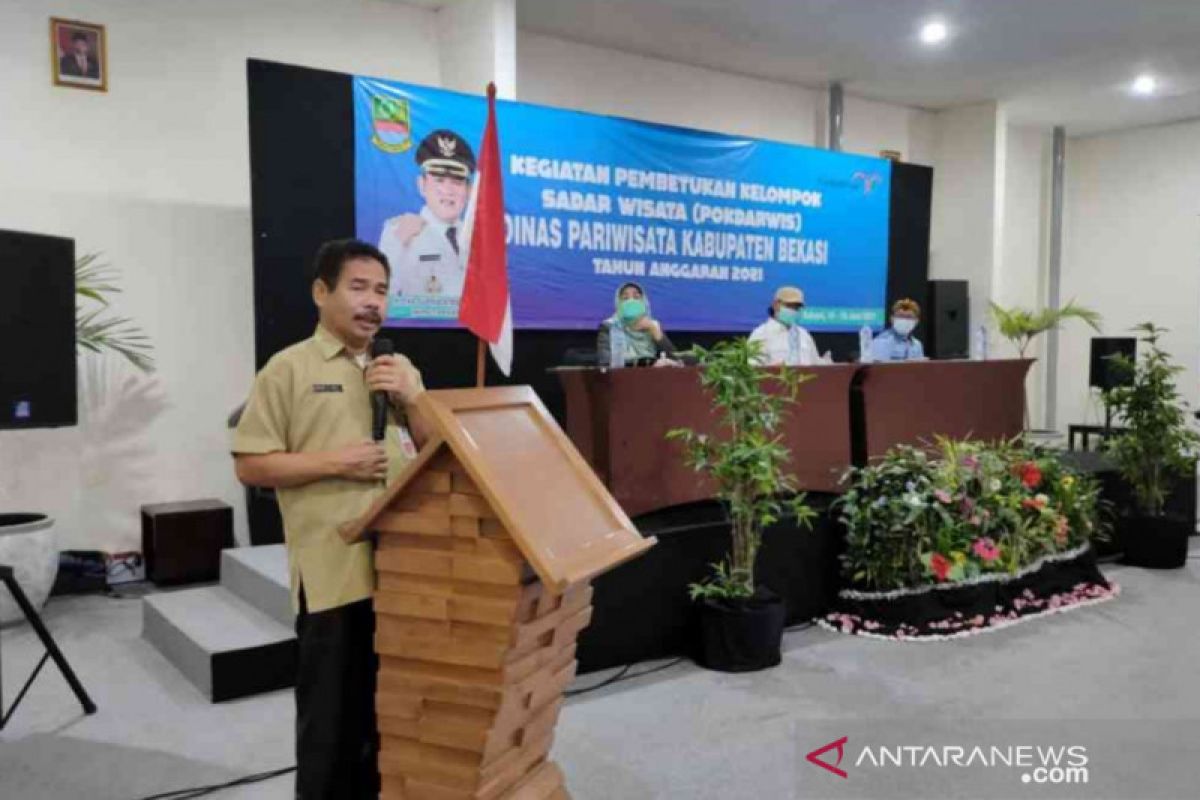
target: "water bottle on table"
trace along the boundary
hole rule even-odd
[[[971,359],[979,361],[988,360],[988,333],[986,325],[978,325],[974,331],[972,338]]]
[[[608,366],[611,368],[620,368],[625,366],[625,359],[626,339],[624,331],[620,324],[614,322],[609,324],[609,353]]]
[[[871,327],[865,323],[859,332],[859,359],[860,363],[872,363],[873,359],[872,346],[873,337]]]

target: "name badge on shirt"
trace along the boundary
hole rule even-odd
[[[440,261],[441,259],[440,254],[423,254],[419,256],[419,261],[422,262]]]
[[[406,425],[397,425],[397,437],[402,451],[408,459],[417,457],[418,452],[415,443]]]
[[[343,384],[313,384],[313,393],[343,393]]]

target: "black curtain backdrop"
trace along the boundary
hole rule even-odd
[[[275,352],[310,335],[316,323],[309,278],[312,257],[322,242],[355,234],[352,76],[250,59],[248,66],[252,207],[253,213],[256,366],[261,367]],[[923,166],[894,164],[890,212],[888,304],[901,297],[923,298],[927,276],[932,170]],[[488,357],[488,385],[529,384],[561,422],[564,399],[556,377],[546,371],[563,363],[565,353],[572,348],[595,348],[595,331],[517,330],[514,336],[514,375],[505,380]],[[419,367],[429,388],[467,387],[474,384],[476,340],[464,330],[385,329],[385,334]],[[821,351],[830,350],[838,361],[850,360],[857,351],[857,334],[819,334],[814,334]],[[676,346],[707,345],[748,331],[690,333],[667,329]],[[764,317],[774,287],[764,287]]]

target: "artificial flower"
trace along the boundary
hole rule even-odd
[[[1016,471],[1018,476],[1024,486],[1029,489],[1035,489],[1041,484],[1042,478],[1042,473],[1036,462],[1031,461],[1027,461],[1017,466]]]
[[[930,560],[930,569],[934,574],[938,581],[945,581],[947,578],[952,565],[946,557],[939,553],[934,553]]]
[[[952,501],[952,496],[946,491],[942,489],[935,489],[934,494],[935,498],[942,503],[949,505]]]
[[[1000,555],[1000,551],[993,539],[989,537],[982,537],[973,541],[972,548],[972,552],[984,562],[990,563],[998,559]]]

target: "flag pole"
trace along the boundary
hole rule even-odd
[[[512,344],[511,303],[508,291],[501,163],[495,115],[495,84],[487,85],[487,114],[478,166],[478,175],[472,187],[472,196],[469,204],[468,247],[466,258],[466,271],[458,318],[477,338],[476,371],[476,388],[484,388],[486,373],[485,343],[489,345],[501,371],[507,376],[511,369]]]
[[[476,388],[484,388],[485,364],[485,340],[481,337],[477,337],[476,381]]]

